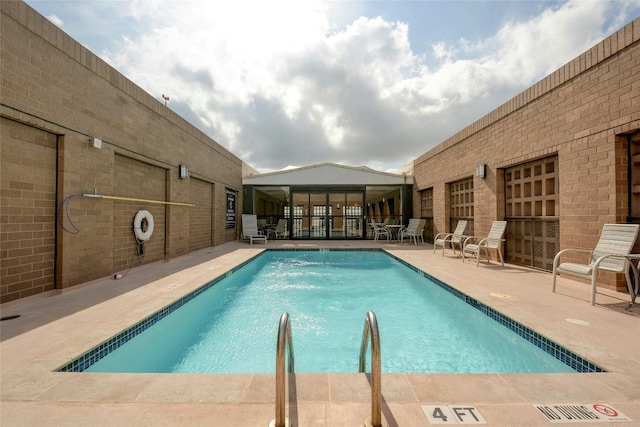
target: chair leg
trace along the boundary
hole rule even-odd
[[[595,304],[596,296],[597,276],[597,270],[596,270],[592,272],[591,287],[591,294],[590,303],[593,307]]]

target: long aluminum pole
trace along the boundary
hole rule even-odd
[[[143,199],[114,196],[101,195],[95,194],[86,193],[81,195],[83,197],[96,198],[112,200],[132,201],[148,203],[169,205],[182,206],[194,207],[195,204],[175,202],[171,202],[155,200]]]

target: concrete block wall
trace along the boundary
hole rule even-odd
[[[239,193],[242,189],[242,163],[240,159],[166,107],[163,102],[140,88],[21,1],[0,2],[1,59],[0,107],[2,146],[2,173],[0,215],[2,249],[0,303],[55,289],[59,290],[115,273],[139,264],[132,224],[135,213],[143,209],[153,213],[156,231],[145,245],[143,264],[168,259],[205,247],[236,239],[238,230],[225,228],[227,187]],[[62,203],[67,197],[86,193],[131,198],[193,203],[194,207],[81,197],[74,197],[66,204]],[[61,206],[65,228],[79,230],[75,235],[56,226],[56,210]],[[39,228],[49,246],[45,251],[35,239],[36,230],[27,232],[26,227]],[[40,181],[47,184],[46,194],[26,190]],[[191,179],[179,179],[179,164],[187,165]],[[27,206],[44,203],[43,213],[29,213]],[[93,147],[93,137],[102,140],[101,148]],[[242,201],[237,197],[237,213],[242,213]],[[22,227],[22,235],[14,230]]]
[[[560,232],[560,247],[593,248],[604,223],[611,222],[625,223],[629,210],[628,199],[626,135],[640,131],[640,18],[631,23],[512,99],[419,157],[414,162],[415,192],[434,187],[434,233],[449,231],[447,183],[474,176],[475,235],[482,235],[488,232],[491,222],[504,218],[504,168],[557,154],[559,162]],[[624,281],[611,275],[602,281],[606,286],[624,289]],[[475,167],[482,163],[488,164],[487,179],[475,178]],[[414,212],[420,212],[420,204],[414,203]],[[413,200],[421,200],[417,193]]]
[[[55,276],[54,266],[55,256],[55,230],[56,196],[55,178],[56,136],[37,129],[23,126],[15,122],[0,117],[0,159],[0,278],[2,291],[1,295],[22,295],[27,296],[52,290]],[[11,141],[18,140],[27,141],[18,149],[7,149]]]

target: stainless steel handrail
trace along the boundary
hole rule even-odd
[[[359,363],[359,372],[365,373],[366,357],[369,335],[371,335],[371,359],[372,367],[371,372],[372,408],[370,425],[374,427],[378,427],[382,426],[381,406],[382,395],[381,397],[381,365],[380,342],[377,320],[375,313],[369,310],[366,316],[360,352]]]
[[[294,373],[294,360],[293,345],[291,335],[291,329],[288,312],[281,315],[278,332],[276,358],[276,403],[274,427],[284,427],[288,424],[285,415],[285,388],[286,384],[285,379],[285,344],[289,354],[287,373]]]

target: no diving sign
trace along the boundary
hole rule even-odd
[[[599,422],[619,422],[630,421],[632,420],[608,404],[547,404],[545,405],[532,405],[536,408],[545,416],[550,423],[576,423]]]

